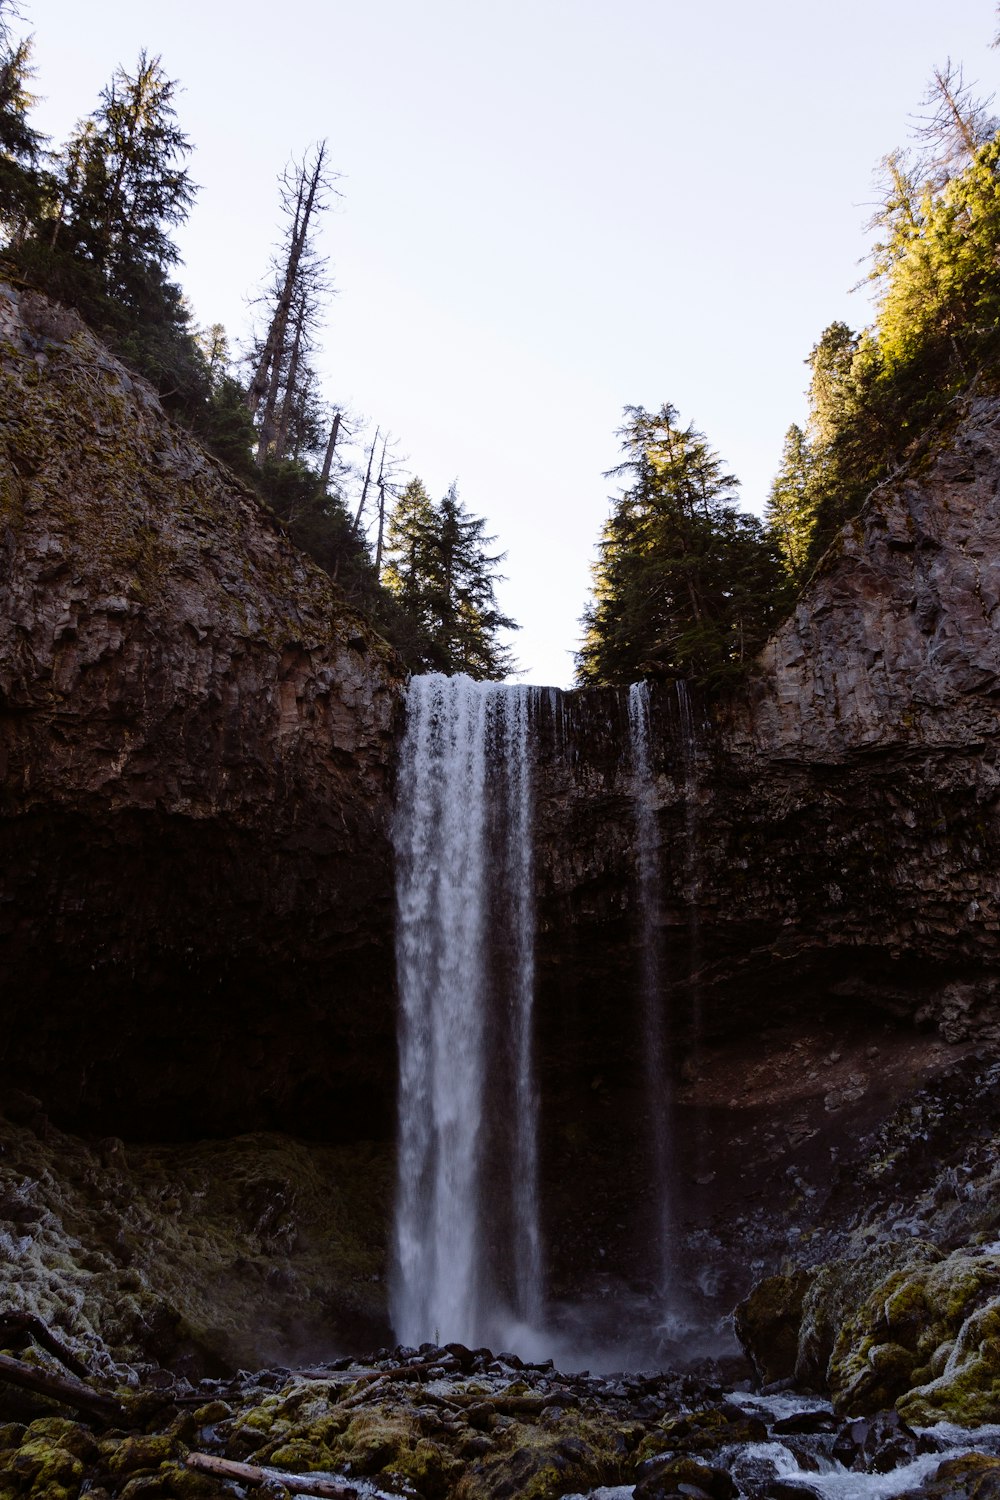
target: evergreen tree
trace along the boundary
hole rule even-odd
[[[811,566],[876,484],[898,469],[911,445],[941,417],[952,398],[1000,356],[1000,137],[988,101],[977,101],[952,63],[934,71],[917,132],[918,152],[892,151],[880,164],[880,204],[869,227],[876,232],[869,275],[876,288],[876,322],[858,335],[841,322],[830,325],[811,353],[808,498],[812,516],[807,563]],[[787,452],[775,484],[788,501]]]
[[[17,13],[8,0],[0,0],[0,237],[5,244],[17,244],[40,214],[50,182],[41,165],[45,138],[29,124],[28,117],[34,99],[30,91],[30,81],[33,76],[30,39],[13,40],[10,18]]]
[[[177,84],[165,76],[159,60],[141,52],[134,76],[119,67],[103,91],[92,121],[84,122],[66,148],[61,237],[72,247],[73,253],[96,269],[110,298],[141,313],[163,287],[167,271],[180,257],[168,231],[185,220],[196,189],[182,163],[192,148],[177,123],[174,102]]]
[[[681,426],[675,408],[666,404],[656,413],[629,406],[621,433],[626,459],[611,474],[628,480],[605,526],[594,571],[593,599],[584,616],[585,637],[577,659],[579,680],[584,684],[625,683],[653,674],[685,676],[710,684],[740,671],[763,643],[782,591],[781,569],[774,544],[757,518],[739,511],[734,503],[738,483],[693,425]]]
[[[772,484],[764,516],[779,550],[785,569],[793,583],[803,582],[807,569],[812,534],[815,527],[817,494],[814,479],[814,460],[808,441],[800,428],[794,424],[787,431],[779,470]]]
[[[390,516],[386,540],[388,559],[384,580],[413,625],[412,649],[422,669],[466,674],[478,680],[503,678],[514,668],[510,651],[497,640],[499,631],[517,629],[515,623],[498,609],[494,586],[500,579],[495,569],[505,556],[487,552],[495,538],[486,534],[486,521],[467,512],[453,484],[442,501],[435,507],[420,480],[414,480],[405,488]]]

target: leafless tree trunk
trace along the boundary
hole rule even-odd
[[[342,419],[342,414],[338,409],[333,416],[329,439],[326,448],[319,483],[321,492],[325,493],[329,482],[336,447]]]
[[[252,416],[256,418],[261,402],[266,401],[261,432],[273,426],[275,405],[287,348],[288,328],[296,293],[300,289],[302,264],[315,214],[324,207],[323,193],[329,186],[329,179],[325,172],[326,141],[317,146],[311,166],[305,162],[296,171],[294,195],[289,189],[285,205],[294,204],[287,254],[280,272],[276,301],[265,341],[247,391],[246,404]],[[262,461],[267,444],[258,448],[258,462]]]
[[[369,454],[366,472],[359,504],[354,519],[352,528],[356,533],[360,528],[360,524],[366,501],[368,491],[371,481],[374,454],[380,433],[377,427]]]

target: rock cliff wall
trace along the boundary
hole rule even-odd
[[[1000,402],[980,396],[955,411],[951,426],[844,529],[746,687],[710,712],[667,683],[652,690],[654,766],[662,876],[665,1001],[675,1069],[681,1208],[688,1225],[728,1246],[738,1225],[737,1268],[770,1263],[819,1232],[833,1162],[849,1182],[876,1127],[916,1085],[977,1046],[993,1053],[1000,1038],[998,939],[1000,891],[1000,633]],[[563,695],[544,713],[538,787],[543,1095],[557,1124],[548,1145],[550,1182],[583,1172],[590,1179],[592,1234],[567,1195],[555,1235],[566,1253],[599,1233],[610,1264],[637,1265],[630,1207],[644,1192],[648,1106],[635,1086],[644,1046],[637,1001],[640,935],[634,865],[635,821],[625,694],[606,691]]]
[[[358,1107],[391,1115],[391,867],[387,828],[402,678],[391,652],[345,605],[328,578],[292,547],[260,503],[165,417],[151,390],[110,356],[71,314],[6,287],[0,293],[0,974],[5,1004],[0,1071],[56,1103],[62,1117],[164,1135],[183,1133],[187,1114],[199,1127],[290,1122],[329,1134]]]
[[[165,418],[153,395],[68,314],[9,288],[0,299],[0,771],[0,971],[7,1021],[0,1044],[0,1081],[34,1092],[63,1124],[162,1138],[275,1125],[325,1137],[391,1136],[395,1071],[391,861],[387,833],[403,691],[399,665],[255,499]],[[964,1047],[995,1042],[1000,839],[997,799],[1000,558],[1000,403],[981,396],[955,412],[953,426],[846,527],[747,687],[710,713],[668,684],[652,690],[653,754],[662,859],[667,995],[689,1182],[734,1180],[726,1157],[757,1162],[760,1192],[807,1139],[826,1146],[874,1121],[925,1067],[951,1065]],[[635,1085],[643,1042],[632,996],[638,970],[632,775],[624,694],[602,689],[545,699],[538,723],[539,1030],[550,1242],[568,1264],[599,1240],[625,1266],[636,1236],[625,1206],[643,1192],[644,1104]],[[731,1215],[731,1198],[712,1187],[692,1191],[691,1222]],[[581,1228],[581,1173],[596,1205]],[[784,1067],[796,1047],[802,1077]]]
[[[725,985],[727,977],[768,970],[767,984],[820,961],[839,982],[839,960],[863,950],[915,996],[933,992],[940,964],[951,986],[964,968],[980,982],[988,1010],[1000,923],[1000,821],[997,813],[1000,701],[1000,403],[979,397],[955,416],[953,430],[904,475],[873,494],[860,518],[846,526],[790,617],[769,644],[748,687],[709,714],[695,707],[696,740],[687,742],[674,686],[655,689],[653,708],[668,930],[677,937],[699,927],[701,982]],[[615,921],[630,903],[631,787],[623,696],[572,694],[560,708],[572,751],[542,756],[543,883],[551,930],[564,930],[567,922]],[[899,999],[888,979],[880,985],[893,1007]]]

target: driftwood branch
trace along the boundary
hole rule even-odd
[[[32,1338],[50,1353],[75,1375],[83,1379],[89,1378],[92,1373],[87,1366],[64,1345],[36,1315],[24,1312],[5,1312],[0,1315],[0,1342],[8,1346],[11,1339],[22,1337]]]
[[[188,1467],[199,1472],[252,1485],[281,1483],[290,1493],[321,1497],[325,1500],[357,1500],[357,1489],[337,1481],[304,1474],[295,1474],[230,1460],[198,1452],[190,1452],[184,1461]]]
[[[48,1396],[57,1401],[94,1416],[110,1424],[124,1422],[126,1414],[124,1408],[114,1397],[98,1391],[69,1375],[64,1375],[0,1354],[0,1380],[17,1387],[30,1390]]]
[[[453,1371],[460,1363],[456,1357],[449,1355],[439,1358],[381,1370],[376,1370],[357,1379],[356,1386],[361,1386],[384,1380],[413,1378],[417,1379],[433,1370]]]

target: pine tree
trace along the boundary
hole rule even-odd
[[[10,21],[16,12],[8,0],[0,0],[0,237],[5,244],[17,244],[27,232],[29,225],[39,217],[46,194],[51,190],[48,176],[42,169],[41,163],[45,138],[29,124],[28,117],[34,98],[30,91],[30,81],[33,76],[30,39],[13,40]]]
[[[513,668],[511,652],[496,639],[500,631],[517,629],[515,622],[501,612],[496,600],[497,567],[505,556],[487,552],[495,538],[486,534],[486,521],[469,513],[460,501],[454,484],[437,507],[432,502],[418,478],[408,484],[391,512],[386,539],[388,561],[383,580],[413,623],[413,651],[422,669],[465,674],[479,680],[504,678]]]
[[[808,441],[800,428],[794,424],[787,430],[779,470],[772,484],[765,512],[765,519],[774,537],[788,575],[793,583],[801,583],[807,573],[812,535],[815,528],[817,496],[814,480],[815,463]]]
[[[102,93],[92,120],[83,122],[63,153],[61,226],[59,239],[97,271],[109,298],[140,313],[163,297],[167,271],[180,256],[168,231],[185,220],[196,189],[182,163],[192,148],[177,124],[173,102],[177,84],[165,76],[159,60],[141,52],[134,76],[119,67]]]
[[[585,684],[626,683],[653,674],[679,675],[710,683],[740,671],[762,645],[782,591],[781,570],[774,545],[757,518],[739,511],[734,503],[738,483],[693,425],[681,426],[676,410],[668,404],[655,413],[628,406],[620,433],[626,458],[610,475],[628,480],[625,489],[613,500],[593,571],[593,598],[584,615],[585,638],[577,659],[579,681]]]

